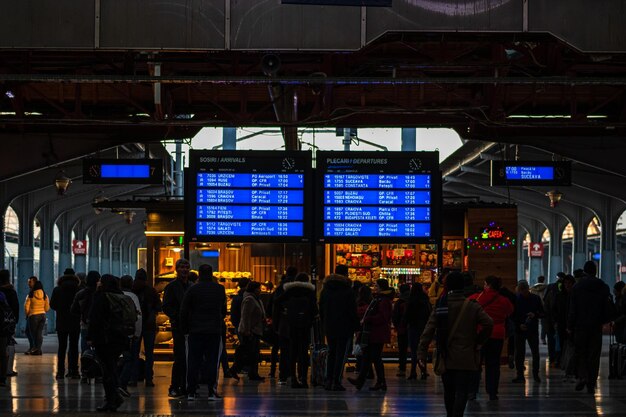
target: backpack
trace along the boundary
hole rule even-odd
[[[12,310],[6,301],[0,301],[0,317],[2,318],[2,322],[0,324],[0,336],[4,336],[6,337],[11,336],[15,334],[16,326],[16,319],[14,314]]]
[[[299,296],[297,297],[290,297],[287,302],[286,309],[288,326],[294,328],[304,328],[311,327],[313,323],[312,311],[310,304],[309,297],[305,296]]]
[[[108,331],[117,335],[133,336],[135,332],[135,324],[137,320],[137,313],[135,305],[132,299],[126,295],[108,292],[105,293],[109,305],[110,315],[107,328]]]

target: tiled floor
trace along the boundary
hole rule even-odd
[[[347,384],[348,392],[327,392],[322,389],[295,390],[287,386],[277,385],[275,379],[261,383],[250,383],[244,378],[238,383],[228,380],[219,387],[225,398],[220,402],[212,403],[202,399],[192,403],[182,400],[169,400],[166,393],[169,383],[170,363],[159,363],[156,367],[156,388],[133,387],[132,395],[118,411],[118,415],[164,415],[187,414],[210,415],[265,416],[304,416],[311,415],[352,416],[387,415],[430,416],[445,415],[440,381],[432,375],[427,381],[406,381],[395,376],[397,365],[388,364],[386,370],[389,388],[385,394],[370,392],[365,388],[359,393]],[[513,372],[504,366],[503,371],[499,403],[487,402],[485,394],[469,404],[466,415],[481,416],[563,416],[626,415],[626,381],[607,380],[607,346],[605,342],[599,387],[595,395],[574,392],[574,384],[562,381],[562,372],[542,367],[543,383],[537,384],[528,379],[525,385],[512,384]],[[55,354],[47,353],[42,356],[34,357],[18,354],[18,377],[11,379],[10,387],[0,391],[0,410],[24,416],[43,413],[74,416],[91,414],[102,398],[102,386],[82,385],[78,381],[68,380],[58,382],[54,380]],[[47,339],[48,353],[55,350],[53,339]],[[261,374],[267,374],[267,367],[262,367]]]

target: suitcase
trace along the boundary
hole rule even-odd
[[[625,368],[626,364],[626,344],[622,344],[618,343],[614,340],[614,336],[615,335],[611,334],[611,343],[609,346],[609,379],[622,379],[626,370]]]

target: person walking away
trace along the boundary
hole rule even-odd
[[[612,330],[615,337],[616,343],[624,344],[624,332],[626,325],[626,306],[624,302],[624,298],[622,294],[625,287],[626,289],[626,284],[622,281],[618,281],[613,287],[614,300],[616,308],[618,314],[613,323],[613,328]]]
[[[74,379],[80,379],[78,364],[79,362],[78,348],[80,333],[80,317],[71,313],[71,307],[79,288],[80,281],[71,268],[67,268],[62,276],[58,279],[57,285],[53,290],[50,300],[50,306],[56,313],[56,328],[58,340],[57,367],[57,371],[56,380],[62,380],[65,376]],[[65,372],[65,363],[67,353],[67,365],[68,372],[66,376]]]
[[[513,304],[505,297],[500,294],[501,284],[501,278],[493,276],[489,276],[485,278],[484,289],[481,293],[472,295],[469,298],[479,303],[483,309],[493,321],[493,329],[490,337],[482,348],[481,353],[481,361],[485,366],[485,385],[490,401],[494,401],[498,400],[498,391],[500,376],[500,358],[502,354],[505,336],[505,323],[507,318],[513,313],[514,309]],[[477,374],[476,382],[469,394],[469,400],[475,399],[480,381],[480,369]]]
[[[190,286],[188,279],[190,268],[189,261],[181,257],[176,263],[175,268],[177,277],[165,287],[163,301],[163,312],[169,317],[172,331],[174,346],[174,361],[171,374],[171,382],[168,391],[168,396],[172,398],[179,398],[185,396],[186,376],[186,344],[185,337],[179,327],[179,315],[184,295]]]
[[[567,328],[570,335],[574,340],[577,363],[577,369],[579,380],[575,387],[576,391],[582,391],[586,385],[588,393],[594,393],[598,376],[602,346],[602,325],[614,319],[610,315],[610,304],[612,304],[609,287],[603,281],[596,277],[597,269],[596,264],[592,261],[587,261],[583,268],[585,276],[578,281],[572,289]]]
[[[244,277],[239,280],[237,284],[239,289],[237,294],[233,298],[231,302],[230,317],[231,315],[231,322],[235,329],[236,334],[241,318],[241,307],[243,300],[244,294],[247,286],[250,281],[249,279]]]
[[[540,383],[539,370],[540,361],[539,350],[539,336],[538,321],[544,314],[541,299],[537,296],[531,293],[528,282],[524,280],[518,281],[514,320],[515,324],[515,364],[517,377],[511,382],[516,383],[521,383],[525,382],[524,371],[524,364],[526,348],[526,342],[529,346],[532,354],[532,368],[533,378],[536,383]]]
[[[129,349],[123,352],[123,365],[119,377],[119,385],[118,390],[123,396],[130,397],[130,393],[127,391],[128,386],[137,386],[137,377],[134,370],[139,359],[140,342],[140,338],[143,326],[143,320],[140,302],[136,294],[132,292],[133,278],[129,275],[125,275],[120,278],[120,286],[123,294],[131,299],[135,308],[137,319],[135,323],[135,327],[134,332],[130,338]]]
[[[100,278],[100,274],[96,271],[89,271],[86,277],[85,287],[77,292],[74,299],[70,310],[73,315],[79,317],[80,321],[80,350],[81,354],[86,351],[89,347],[87,343],[87,335],[89,316],[94,297]],[[89,379],[84,373],[81,376],[81,383],[88,383]]]
[[[401,377],[406,377],[406,368],[408,344],[407,324],[405,319],[407,303],[410,292],[410,284],[401,284],[399,288],[400,295],[393,305],[392,316],[392,321],[397,337],[399,361],[399,368],[396,376]]]
[[[44,292],[42,283],[37,279],[32,289],[27,296],[25,303],[25,313],[28,318],[29,328],[32,338],[33,336],[34,348],[27,353],[31,355],[42,355],[43,332],[46,319],[46,314],[50,308],[48,296]]]
[[[118,391],[118,371],[117,363],[120,356],[125,350],[129,349],[130,337],[134,332],[137,318],[135,306],[130,298],[124,295],[119,286],[118,278],[109,274],[105,274],[100,278],[100,283],[94,297],[89,317],[87,333],[87,344],[95,349],[95,353],[101,365],[103,386],[105,393],[105,402],[100,406],[96,408],[97,411],[114,412],[125,402]]]
[[[531,293],[538,296],[542,300],[542,304],[543,303],[546,292],[548,286],[545,282],[545,276],[541,275],[537,277],[537,283],[533,285],[530,289]],[[540,337],[542,345],[546,345],[546,333],[547,335],[546,326],[546,322],[547,318],[545,317],[540,320],[541,326],[541,330]],[[544,306],[544,312],[545,310],[545,304]]]
[[[493,329],[493,321],[478,302],[466,299],[464,292],[463,274],[456,272],[452,272],[447,277],[446,286],[448,292],[442,296],[431,314],[423,334],[420,339],[418,356],[421,366],[425,366],[429,344],[437,332],[437,350],[441,360],[445,365],[445,372],[441,375],[444,389],[444,401],[448,417],[459,417],[463,416],[467,401],[469,388],[480,363],[479,352],[490,337]]]
[[[290,372],[292,388],[308,388],[307,378],[309,365],[308,350],[311,340],[311,330],[314,319],[319,314],[316,297],[315,286],[309,282],[309,276],[305,273],[299,273],[295,278],[294,282],[286,283],[284,287],[284,293],[275,300],[278,308],[286,310],[286,318],[288,327],[290,346]],[[281,320],[286,319],[282,316]]]
[[[566,275],[563,281],[563,290],[558,292],[554,301],[554,306],[553,315],[555,322],[558,338],[560,342],[560,351],[558,359],[560,365],[565,371],[567,380],[575,374],[575,360],[565,360],[569,363],[562,363],[565,356],[575,357],[573,351],[565,354],[568,349],[573,349],[573,343],[570,343],[570,337],[567,331],[567,323],[570,305],[572,289],[575,283],[575,278],[571,275]]]
[[[248,285],[244,294],[241,319],[239,326],[240,344],[235,355],[235,361],[230,371],[231,374],[236,374],[245,366],[249,367],[248,378],[251,381],[263,381],[266,379],[258,374],[259,350],[259,345],[260,337],[263,332],[263,322],[265,318],[265,314],[262,303],[259,299],[260,289],[260,282],[251,281]]]
[[[16,323],[19,322],[19,315],[20,307],[17,293],[11,282],[10,271],[4,269],[0,271],[0,292],[3,293],[10,308]],[[7,335],[7,368],[6,377],[12,377],[17,376],[14,366],[15,366],[15,328],[12,333]],[[2,376],[2,372],[0,372],[0,379]]]
[[[35,345],[35,340],[31,331],[29,325],[28,315],[25,315],[26,324],[25,327],[25,333],[27,337],[29,344],[29,348],[24,354],[29,356],[34,349]],[[29,289],[29,292],[32,292],[34,285],[39,279],[35,276],[31,276],[27,281]]]
[[[364,384],[371,365],[372,363],[376,371],[376,382],[374,386],[370,387],[370,391],[386,391],[387,387],[384,371],[384,365],[382,361],[382,350],[385,343],[389,343],[391,338],[391,325],[392,303],[394,292],[386,279],[377,279],[374,288],[374,298],[362,320],[362,329],[360,342],[364,345],[363,363],[359,374],[357,378],[348,378],[348,381],[360,390]]]
[[[353,337],[354,332],[358,327],[359,319],[357,315],[356,299],[349,279],[342,275],[332,274],[324,278],[324,285],[320,295],[319,310],[323,328],[328,344],[327,373],[324,387],[328,391],[346,391],[341,382],[345,360],[348,353],[348,348]]]
[[[549,284],[542,299],[545,317],[542,321],[542,327],[545,323],[546,331],[545,329],[548,349],[548,359],[552,367],[559,367],[559,362],[561,343],[557,343],[556,321],[554,316],[555,302],[557,295],[562,291],[563,281],[566,274],[562,272],[557,273],[557,278],[556,282]]]
[[[146,387],[154,387],[153,377],[154,373],[154,351],[156,332],[157,328],[156,321],[157,314],[162,308],[161,300],[157,292],[152,286],[147,283],[147,273],[142,267],[136,271],[132,289],[133,293],[137,296],[141,307],[142,325],[142,329],[140,339],[138,342],[139,346],[143,343],[145,362],[144,374]],[[139,360],[134,365],[132,380],[137,380],[139,373]]]
[[[222,328],[226,312],[226,299],[225,290],[223,286],[213,281],[213,271],[211,266],[203,263],[198,270],[199,274],[198,282],[185,293],[182,303],[180,315],[180,329],[187,337],[188,346],[187,399],[192,402],[197,399],[198,378],[201,370],[208,375],[202,375],[202,380],[206,380],[208,385],[208,399],[213,402],[222,398],[218,393],[218,375],[222,345]],[[206,366],[202,367],[203,359],[206,360]]]
[[[407,325],[407,331],[411,353],[411,368],[408,380],[417,380],[417,367],[420,367],[421,376],[421,380],[425,380],[428,376],[426,367],[420,366],[417,358],[418,352],[418,346],[420,337],[424,330],[430,316],[432,309],[429,299],[425,292],[421,283],[413,283],[411,287],[410,293],[406,308],[405,317],[405,321]]]
[[[290,374],[290,350],[289,331],[286,316],[286,309],[279,308],[275,300],[284,293],[284,285],[294,281],[298,271],[295,266],[288,266],[286,272],[274,293],[271,313],[272,319],[272,325],[273,329],[277,335],[280,354],[279,361],[279,385],[285,385]]]

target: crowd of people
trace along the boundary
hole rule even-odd
[[[372,287],[349,280],[347,267],[338,264],[334,273],[324,278],[320,290],[311,282],[309,275],[290,266],[275,289],[267,282],[264,293],[259,282],[243,278],[238,282],[239,290],[231,302],[230,316],[238,341],[232,365],[225,351],[227,300],[225,289],[214,277],[211,265],[201,265],[195,277],[187,260],[179,259],[175,264],[176,276],[164,289],[162,301],[142,268],[134,276],[101,275],[93,270],[82,278],[68,267],[49,296],[35,276],[27,280],[30,289],[23,306],[26,319],[26,332],[30,345],[26,355],[41,355],[46,314],[50,308],[55,311],[58,342],[57,379],[72,378],[88,383],[92,370],[80,369],[80,353],[93,351],[100,368],[106,401],[97,410],[114,412],[130,394],[142,372],[146,387],[154,387],[153,372],[157,314],[161,311],[169,317],[173,339],[173,362],[168,396],[196,401],[202,385],[208,386],[208,400],[221,400],[218,384],[220,366],[224,377],[240,380],[243,372],[252,384],[265,381],[259,370],[261,340],[272,346],[269,378],[275,378],[278,367],[278,384],[298,389],[309,389],[309,381],[319,381],[327,391],[345,391],[344,379],[360,391],[369,381],[369,391],[387,391],[387,381],[382,358],[383,348],[391,342],[393,332],[397,333],[398,377],[415,380],[428,378],[426,360],[432,355],[434,372],[442,377],[445,403],[449,416],[462,416],[468,400],[477,399],[483,372],[489,401],[498,401],[501,360],[505,346],[511,368],[517,372],[513,383],[525,382],[526,344],[532,353],[530,373],[535,384],[541,384],[539,342],[547,344],[549,366],[562,368],[566,378],[577,378],[576,390],[594,393],[598,374],[603,324],[612,322],[617,341],[624,342],[626,322],[625,284],[616,283],[614,302],[606,284],[596,277],[596,264],[590,261],[573,275],[559,273],[555,282],[546,285],[544,276],[531,288],[527,281],[518,281],[515,293],[503,287],[500,277],[487,276],[482,287],[475,285],[470,275],[446,270],[427,291],[418,283],[400,285],[397,292],[386,279],[376,279]],[[0,271],[0,305],[5,317],[0,333],[0,350],[7,353],[0,357],[0,385],[6,385],[6,378],[18,376],[14,365],[15,325],[20,316],[20,305],[7,270]],[[345,377],[347,357],[356,357],[355,375]],[[431,340],[436,340],[436,350],[431,352]],[[145,361],[139,360],[142,345]]]

